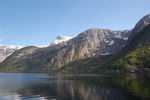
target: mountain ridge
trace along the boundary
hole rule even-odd
[[[136,27],[131,30],[119,31],[114,31],[107,29],[89,29],[81,33],[76,37],[66,42],[61,44],[61,43],[50,47],[44,48],[38,48],[32,53],[28,55],[23,58],[14,59],[12,62],[9,57],[0,65],[5,67],[3,67],[4,71],[3,69],[4,72],[6,67],[6,69],[13,68],[22,68],[21,71],[29,71],[30,68],[34,69],[35,67],[36,71],[49,71],[59,69],[68,64],[72,62],[96,56],[114,55],[114,56],[118,55],[123,48],[131,42],[135,35],[136,35],[146,27],[149,25],[146,23],[150,23],[149,16],[149,15],[146,16],[145,16],[134,26]],[[17,54],[16,52],[16,55],[10,56],[13,58],[20,54],[19,53]],[[22,67],[23,65],[24,67],[24,68]]]

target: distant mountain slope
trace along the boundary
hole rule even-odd
[[[111,55],[115,56],[118,55],[121,50],[123,50],[122,52],[128,51],[128,48],[135,42],[132,41],[136,41],[133,39],[138,39],[137,41],[143,41],[143,40],[144,39],[149,36],[149,35],[144,36],[144,38],[143,38],[141,34],[142,40],[141,40],[136,36],[142,33],[143,32],[150,22],[149,19],[149,15],[148,15],[144,17],[136,24],[135,28],[130,31],[129,30],[121,31],[114,31],[107,29],[89,29],[83,32],[76,37],[66,42],[57,44],[55,45],[44,48],[36,48],[33,52],[28,55],[24,57],[17,55],[24,54],[23,49],[16,53],[16,52],[10,57],[9,57],[1,64],[1,68],[5,71],[10,71],[9,68],[13,71],[12,69],[21,69],[21,71],[28,71],[26,72],[33,71],[48,71],[55,70],[61,68],[67,64],[70,64],[75,61],[79,61],[83,59],[92,57],[97,56],[104,56]],[[100,63],[105,62],[102,60],[100,60],[99,64]],[[134,45],[138,45],[140,43],[138,43]],[[149,40],[149,39],[150,38],[146,39]],[[131,47],[135,47],[133,46],[131,46]],[[14,58],[18,57],[17,58],[17,59]]]
[[[4,61],[5,59],[17,50],[22,48],[22,46],[8,45],[0,45],[0,62]]]
[[[27,46],[29,47],[25,47],[16,51],[11,55],[6,58],[1,64],[1,66],[0,70],[4,72],[12,72],[10,71],[14,72],[13,71],[17,72],[20,71],[25,71],[23,70],[27,67],[23,66],[22,65],[24,65],[28,62],[24,62],[23,60],[28,58],[31,54],[35,52],[38,48],[34,46]],[[21,63],[17,65],[18,62],[19,62]],[[9,65],[8,63],[9,61]],[[20,62],[21,61],[23,62]],[[20,66],[21,64],[21,67]]]
[[[5,60],[5,59],[16,51],[24,47],[24,46],[9,45],[0,45],[0,63]],[[72,39],[72,38],[68,36],[58,35],[55,40],[51,43],[47,45],[41,45],[36,47],[43,48],[48,47],[60,44],[61,43],[62,44],[66,42],[71,39]]]

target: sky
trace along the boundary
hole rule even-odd
[[[90,28],[102,28],[116,30],[121,30],[132,29],[139,20],[144,16],[150,13],[150,0],[0,0],[0,44],[7,45],[20,45],[25,46],[36,45],[40,45],[47,44],[51,42],[55,39],[57,35],[62,35],[74,37],[78,35],[80,33]]]

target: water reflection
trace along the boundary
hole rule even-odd
[[[141,75],[138,76],[134,74],[133,75],[119,76],[104,76],[98,75],[92,76],[94,75],[84,76],[74,76],[68,75],[62,76],[64,75],[54,76],[42,75],[42,76],[38,74],[34,75],[33,73],[29,78],[29,76],[27,77],[25,73],[20,79],[12,78],[16,81],[13,82],[16,83],[16,88],[12,88],[11,82],[7,88],[4,84],[2,88],[4,89],[0,90],[0,100],[150,100],[150,82],[149,77],[148,77]],[[2,91],[2,90],[7,90],[6,92]],[[0,83],[1,83],[2,80],[0,78]],[[0,84],[0,89],[2,85]],[[22,78],[25,77],[27,78]]]
[[[45,74],[23,74],[19,73],[15,74],[11,73],[0,73],[0,100],[23,100],[20,96],[20,94],[18,94],[18,90],[22,90],[20,89],[27,87],[25,86],[29,86],[33,84],[44,83],[46,82],[41,78],[52,78]],[[41,100],[43,99],[38,99]],[[38,100],[37,98],[36,100]]]

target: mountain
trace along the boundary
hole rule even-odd
[[[0,62],[4,61],[6,58],[12,54],[17,50],[23,48],[22,46],[8,45],[0,45]]]
[[[119,53],[122,48],[126,45],[128,38],[130,35],[130,31],[127,30],[123,31],[114,31],[107,29],[89,29],[81,33],[76,37],[68,41],[59,43],[53,42],[57,44],[42,48],[38,48],[33,52],[25,57],[19,56],[17,55],[23,54],[24,48],[19,50],[19,52],[16,51],[16,52],[5,60],[1,65],[2,67],[3,65],[3,71],[9,71],[9,69],[16,69],[16,70],[21,68],[22,71],[31,71],[28,69],[33,69],[32,72],[35,68],[36,71],[42,71],[58,69],[71,62],[86,58],[91,57],[103,55],[115,55]],[[61,38],[62,37],[57,38],[60,40]]]
[[[104,57],[107,56],[114,56],[118,58],[120,58],[117,56],[121,54],[122,58],[125,53],[121,53],[130,50],[127,48],[131,47],[135,47],[129,45],[133,44],[133,40],[136,39],[137,37],[137,41],[145,41],[143,39],[141,40],[136,36],[142,33],[148,25],[150,21],[149,20],[149,15],[147,15],[142,18],[136,25],[132,30],[116,31],[115,31],[108,29],[99,29],[97,28],[89,29],[81,33],[77,36],[65,42],[57,43],[57,41],[55,45],[53,45],[43,48],[38,48],[34,49],[34,51],[24,56],[18,56],[24,54],[24,48],[19,50],[19,52],[17,51],[12,55],[7,58],[1,65],[1,70],[4,71],[13,71],[15,68],[15,71],[24,71],[28,72],[33,71],[33,72],[38,71],[49,71],[59,69],[69,64],[69,67],[72,66],[72,63],[75,62],[77,63],[85,59],[88,59],[88,61],[94,58],[95,59],[95,60],[92,60],[92,64],[95,61],[99,61],[99,64],[105,63],[110,58]],[[112,62],[111,62],[114,66],[116,64]],[[135,46],[139,44],[137,43],[136,42]],[[84,63],[85,65],[90,63],[88,62],[89,63]],[[106,59],[106,60],[102,60],[103,58]],[[100,59],[101,60],[96,60],[98,59]],[[117,62],[117,59],[116,61],[113,62]],[[94,57],[99,57],[97,58]]]
[[[100,57],[95,57],[78,61],[77,62],[73,62],[64,66],[64,67],[57,71],[66,72],[80,73],[91,72],[100,72],[116,70],[120,70],[127,71],[132,69],[135,70],[142,70],[147,71],[149,70],[146,70],[150,68],[149,64],[150,66],[150,14],[145,16],[136,24],[136,25],[132,30],[128,40],[127,44],[121,51],[118,55],[112,56],[112,55]]]

